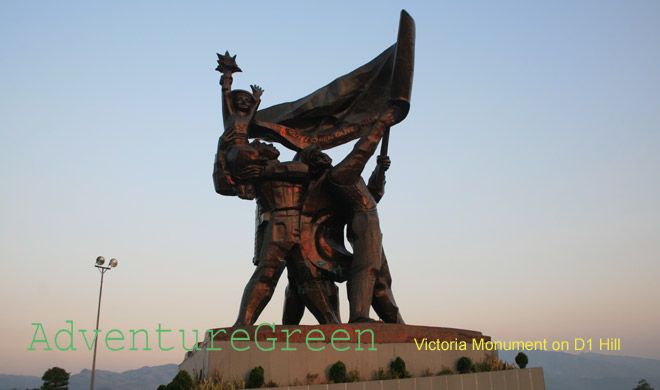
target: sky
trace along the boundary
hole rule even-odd
[[[235,54],[243,73],[234,74],[234,88],[264,87],[261,108],[298,99],[374,58],[396,40],[399,12],[404,7],[415,20],[417,33],[414,83],[409,117],[392,129],[389,150],[392,163],[379,213],[396,299],[407,324],[478,330],[496,340],[568,341],[572,349],[575,338],[594,339],[594,353],[600,338],[621,338],[621,355],[660,359],[660,173],[660,4],[654,1],[448,2],[317,2],[124,1],[108,2],[0,1],[0,374],[40,375],[54,365],[75,373],[91,367],[92,355],[77,331],[95,329],[100,276],[94,265],[95,257],[118,258],[119,266],[105,274],[100,330],[149,329],[151,351],[110,350],[99,343],[97,369],[120,371],[181,361],[184,355],[178,330],[193,338],[193,331],[233,325],[243,289],[252,272],[254,202],[216,195],[210,175],[222,126],[216,52]],[[258,321],[280,323],[284,280]],[[56,351],[53,338],[58,330],[68,327],[73,321],[75,351]],[[163,340],[172,351],[159,351],[155,338],[158,325],[174,331]],[[29,350],[37,329],[40,323],[53,351],[38,342]],[[346,154],[350,145],[328,151],[337,162]],[[293,156],[279,145],[283,161]],[[341,314],[348,318],[345,294]],[[316,323],[308,313],[302,323]]]

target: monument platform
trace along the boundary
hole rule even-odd
[[[199,350],[188,352],[179,367],[192,375],[193,371],[205,377],[221,376],[225,380],[245,379],[252,368],[259,366],[263,367],[266,382],[271,381],[283,386],[309,383],[309,377],[317,376],[319,384],[327,382],[330,367],[339,360],[346,365],[347,371],[357,370],[362,381],[374,380],[379,369],[387,370],[394,359],[399,356],[405,361],[408,372],[414,377],[421,377],[430,373],[434,375],[445,368],[455,368],[459,358],[467,356],[474,362],[478,362],[497,352],[480,349],[474,349],[473,345],[490,341],[490,337],[476,331],[459,329],[378,323],[299,326],[275,326],[267,323],[259,326],[232,328],[218,328],[208,332],[204,341],[200,343]]]

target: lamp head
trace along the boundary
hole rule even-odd
[[[102,266],[104,264],[105,260],[106,259],[102,256],[98,256],[96,259],[96,264],[100,266]]]
[[[109,263],[109,266],[113,268],[117,266],[118,264],[118,262],[116,258],[112,258]]]

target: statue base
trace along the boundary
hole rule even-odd
[[[330,367],[338,361],[343,361],[348,372],[356,369],[361,381],[377,380],[379,370],[387,371],[392,361],[399,357],[405,361],[407,371],[414,377],[434,375],[446,368],[454,369],[459,358],[467,356],[474,362],[479,362],[498,352],[486,350],[491,338],[476,331],[458,329],[379,323],[375,323],[302,326],[275,326],[271,324],[263,324],[259,326],[220,328],[207,332],[205,340],[199,344],[199,350],[188,352],[179,367],[189,373],[211,378],[219,376],[225,381],[246,380],[250,370],[258,366],[263,367],[265,382],[273,382],[280,386],[289,386],[328,383]]]

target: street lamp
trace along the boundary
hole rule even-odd
[[[118,263],[117,259],[113,258],[109,261],[108,267],[104,267],[105,260],[106,259],[102,256],[97,257],[95,267],[101,272],[101,277],[99,299],[97,315],[96,328],[94,339],[94,346],[93,363],[91,375],[91,390],[95,389],[94,388],[95,366],[96,360],[96,356],[98,341],[98,334],[100,314],[101,302],[103,283],[104,274],[109,270],[116,267]]]

